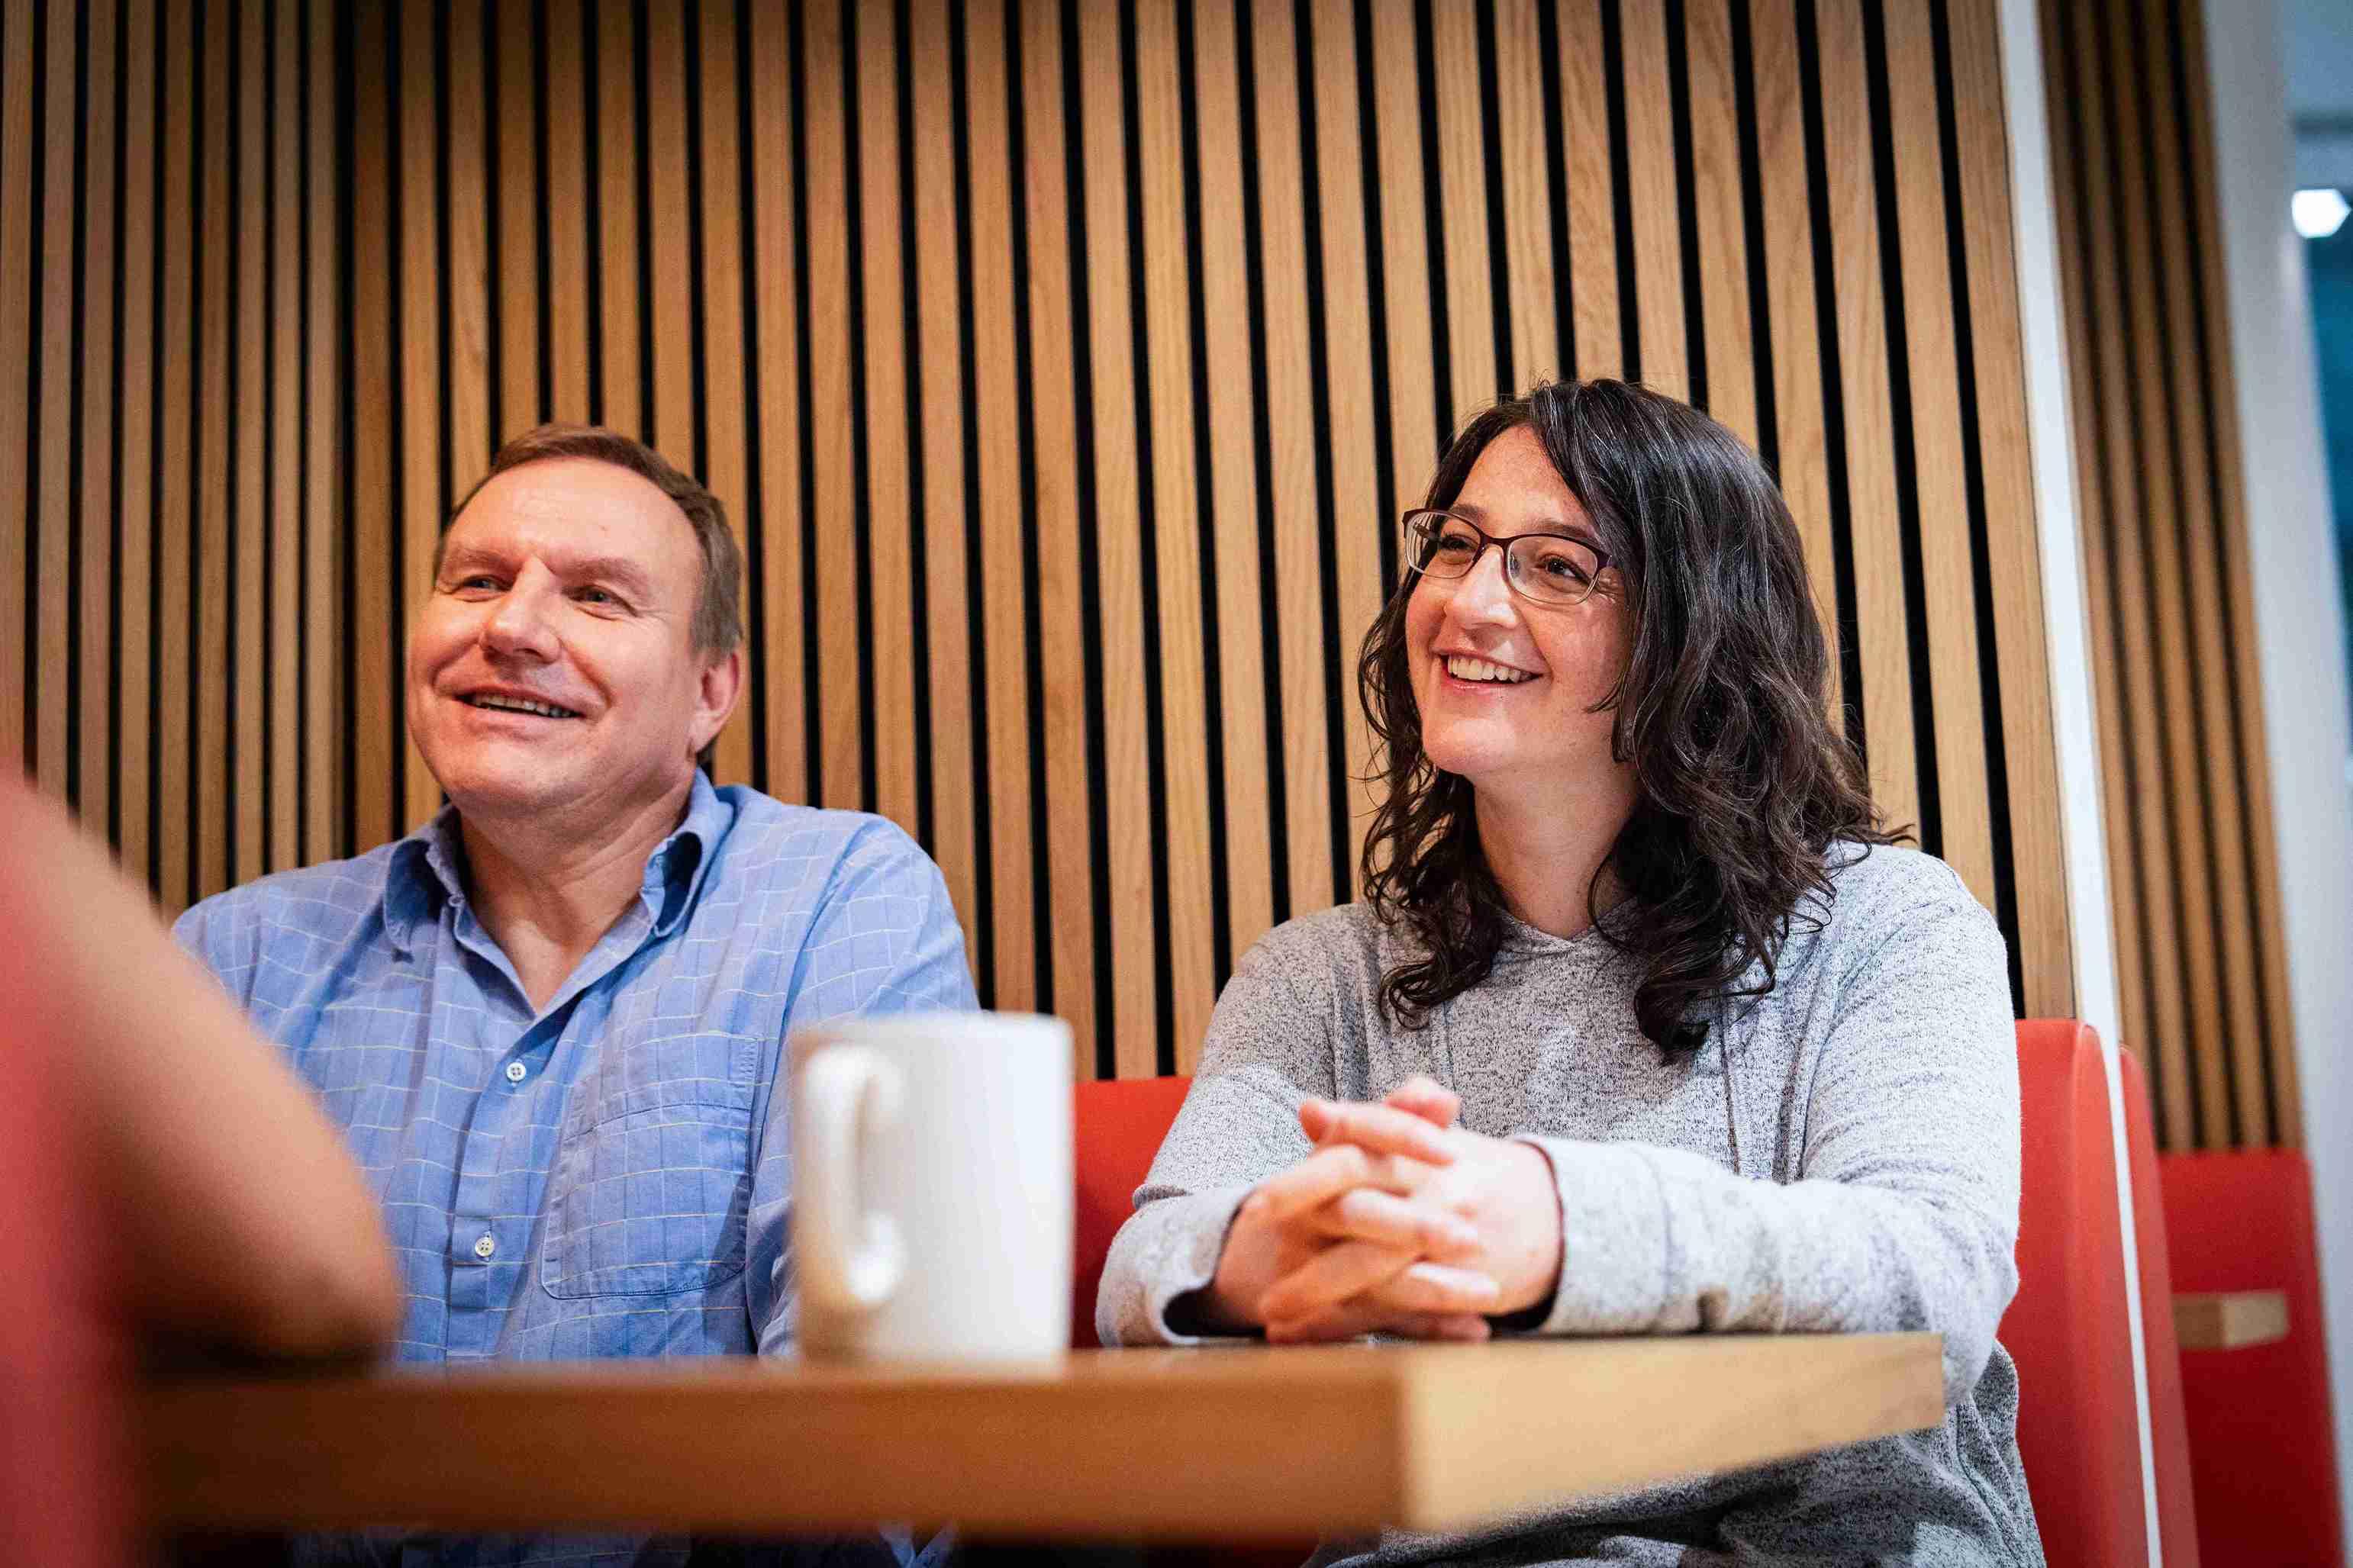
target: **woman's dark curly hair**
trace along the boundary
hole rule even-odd
[[[1723,426],[1686,405],[1633,384],[1609,381],[1540,384],[1475,416],[1442,458],[1425,504],[1451,506],[1480,454],[1502,433],[1525,425],[1588,514],[1621,584],[1634,637],[1627,669],[1595,710],[1614,710],[1613,755],[1634,765],[1640,795],[1606,862],[1626,896],[1604,915],[1586,889],[1597,927],[1613,945],[1645,961],[1634,1002],[1642,1034],[1669,1053],[1697,1047],[1706,1026],[1692,1016],[1714,1002],[1761,997],[1773,988],[1779,952],[1809,898],[1831,898],[1826,855],[1833,840],[1890,844],[1854,752],[1826,717],[1827,647],[1811,598],[1799,533],[1778,490],[1755,454]],[[1363,847],[1364,887],[1377,912],[1427,954],[1385,975],[1382,1005],[1408,1027],[1487,976],[1507,933],[1505,900],[1482,851],[1470,782],[1435,768],[1424,752],[1405,634],[1407,605],[1419,578],[1407,573],[1365,638],[1357,672],[1386,791]]]

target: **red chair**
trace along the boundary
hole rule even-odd
[[[2021,1389],[2018,1439],[2048,1560],[2055,1563],[2120,1565],[2147,1562],[2137,1405],[2127,1318],[2119,1199],[2105,1066],[2095,1032],[2073,1021],[2035,1020],[2018,1026],[2022,1119],[2019,1291],[2000,1327],[1999,1337],[2017,1364]]]
[[[2119,1063],[2124,1093],[2139,1279],[2162,1559],[2167,1568],[2195,1568],[2200,1554],[2180,1359],[2173,1317],[2172,1296],[2178,1287],[2169,1259],[2147,1079],[2136,1054],[2120,1049]],[[2226,1552],[2218,1561],[2232,1561]]]
[[[1169,1078],[1080,1082],[1074,1103],[1076,1254],[1073,1274],[1072,1342],[1075,1348],[1094,1348],[1101,1344],[1094,1329],[1096,1294],[1112,1240],[1132,1211],[1134,1190],[1141,1185],[1189,1086],[1189,1078]]]
[[[2287,1148],[2168,1154],[2162,1158],[2163,1213],[2178,1289],[2196,1292],[2282,1289],[2288,1299],[2286,1338],[2266,1344],[2184,1352],[2179,1363],[2201,1541],[2212,1563],[2343,1564],[2344,1527],[2339,1510],[2310,1177],[2302,1154]]]
[[[49,1053],[60,1044],[42,1020],[42,981],[21,961],[25,950],[0,914],[0,1562],[95,1568],[128,1561],[123,1432],[118,1393],[125,1367],[95,1248],[101,1243],[71,1163]]]

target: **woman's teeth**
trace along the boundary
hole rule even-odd
[[[1459,679],[1514,684],[1535,679],[1533,673],[1515,669],[1475,658],[1461,656],[1449,656],[1444,662],[1449,674]]]

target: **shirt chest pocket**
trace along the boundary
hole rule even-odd
[[[709,1290],[735,1278],[744,1268],[748,1200],[754,1053],[706,1037],[703,1040],[625,1047],[598,1065],[577,1089],[553,1170],[542,1274],[543,1289],[557,1299],[666,1295]],[[649,1056],[656,1068],[677,1065],[677,1053],[661,1047],[685,1043],[703,1073],[648,1071]]]

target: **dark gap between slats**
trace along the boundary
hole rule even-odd
[[[1220,993],[1231,971],[1232,956],[1219,618],[1213,477],[1215,465],[1210,422],[1204,284],[1198,266],[1188,269],[1187,300],[1191,359],[1196,511],[1188,522],[1199,535],[1198,581],[1203,628],[1205,736],[1214,982]],[[1179,0],[1176,18],[1186,235],[1197,247],[1202,227],[1202,202],[1193,0]]]
[[[636,190],[637,262],[635,273],[638,290],[637,315],[640,394],[640,429],[633,433],[650,446],[657,433],[657,378],[655,373],[653,284],[651,260],[654,245],[652,210],[650,136],[649,28],[649,0],[632,0],[632,126],[635,150],[634,176]]]
[[[1504,155],[1500,123],[1496,29],[1493,0],[1479,0],[1476,16],[1482,159],[1487,214],[1487,253],[1496,376],[1493,387],[1479,401],[1482,408],[1499,396],[1519,393],[1522,374],[1534,374],[1535,367],[1516,367],[1513,345],[1514,317],[1509,262],[1510,249],[1504,175]]]
[[[554,338],[552,300],[553,203],[549,156],[550,98],[547,55],[547,0],[533,0],[532,47],[536,350],[535,371],[538,395],[533,422],[544,423],[553,417],[554,381]],[[688,98],[691,112],[700,114],[701,95],[691,62]],[[694,27],[698,10],[689,6],[687,13],[689,29]],[[493,452],[501,437],[495,432],[491,438]]]
[[[1688,36],[1683,0],[1665,0],[1664,18],[1680,256],[1680,278],[1684,330],[1688,402],[1704,412],[1710,405],[1708,348],[1704,302],[1688,54]]]
[[[768,666],[765,566],[766,538],[761,367],[762,326],[759,307],[757,249],[758,226],[753,106],[751,5],[739,5],[735,12],[736,108],[738,137],[739,266],[743,279],[742,301],[743,342],[722,347],[741,355],[744,417],[746,492],[744,519],[749,651],[747,668],[752,748],[752,785],[760,792],[773,794],[767,706]]]
[[[1356,0],[1353,16],[1361,179],[1363,191],[1369,330],[1368,354],[1371,381],[1377,491],[1381,513],[1377,536],[1384,598],[1395,591],[1398,574],[1396,519],[1401,510],[1395,481],[1395,437],[1390,416],[1392,405],[1386,300],[1386,259],[1383,243],[1382,184],[1378,163],[1378,139],[1371,0]]]
[[[1173,957],[1170,941],[1170,869],[1167,819],[1166,742],[1162,656],[1155,450],[1144,211],[1134,0],[1120,0],[1119,19],[1121,106],[1129,275],[1134,283],[1128,317],[1134,382],[1139,567],[1148,801],[1151,847],[1152,939],[1155,992],[1155,1071],[1164,1076],[1176,1073]]]
[[[1978,639],[1980,715],[1984,731],[1997,922],[2005,938],[2014,1014],[2028,1016],[2024,985],[2000,649],[2000,631],[1991,581],[1992,570],[1969,268],[1947,0],[1931,0],[1931,27],[1938,113],[1940,171],[1945,194],[1947,258],[1950,279],[1975,623]]]
[[[980,1005],[989,1009],[997,1004],[994,838],[985,605],[987,569],[980,507],[971,160],[969,128],[968,26],[960,9],[949,27],[958,311],[959,392],[963,448],[966,593],[967,661],[975,826],[975,910],[971,923],[977,949],[973,966]],[[801,340],[805,367],[807,340],[806,292],[804,289]],[[797,196],[797,219],[806,242],[805,198]],[[805,428],[807,416],[807,382],[804,372],[802,405]],[[809,713],[815,714],[815,686],[812,680]],[[796,126],[800,113],[797,73]],[[796,134],[796,159],[802,144]]]
[[[2167,0],[2165,36],[2168,41],[2167,84],[2174,102],[2175,145],[2171,152],[2183,174],[2184,197],[2180,206],[2200,395],[2200,428],[2206,457],[2209,512],[2218,531],[2232,525],[2223,500],[2221,442],[2216,404],[2230,374],[2227,364],[2219,369],[2213,342],[2220,332],[2214,322],[2206,272],[2205,228],[2209,195],[2201,184],[2208,171],[2194,145],[2186,16],[2179,0]],[[2229,742],[2242,807],[2236,826],[2243,862],[2251,871],[2243,917],[2259,935],[2253,992],[2259,1029],[2267,1047],[2275,1037],[2274,1009],[2286,1000],[2272,996],[2263,969],[2262,947],[2278,939],[2277,930],[2266,921],[2253,870],[2259,865],[2253,802],[2259,784],[2252,775],[2251,758],[2262,755],[2245,731],[2246,718],[2235,701],[2226,704]],[[2263,1053],[2263,1071],[2270,1123],[2275,1139],[2284,1139],[2290,1131],[2270,1049]],[[2222,654],[2235,663],[2245,648],[2232,595],[2217,591]]]
[[[1750,15],[1745,3],[1729,5],[1749,310],[1749,333],[1759,456],[1769,472],[1779,481],[1778,417],[1764,212],[1763,181]]]
[[[1423,175],[1424,245],[1430,309],[1435,444],[1430,455],[1431,466],[1451,443],[1460,412],[1454,406],[1451,363],[1451,299],[1445,249],[1447,226],[1438,114],[1432,0],[1415,0],[1415,59],[1419,99],[1418,126]]]
[[[1843,378],[1838,331],[1834,241],[1831,231],[1820,57],[1813,0],[1798,0],[1796,31],[1799,63],[1817,331],[1823,395],[1825,445],[1839,642],[1846,734],[1867,770],[1868,753],[1844,415]]]
[[[1379,520],[1339,517],[1334,479],[1327,279],[1320,218],[1323,198],[1313,5],[1294,0],[1292,11],[1295,77],[1300,85],[1300,135],[1304,223],[1305,299],[1314,480],[1320,521],[1317,557],[1322,620],[1323,718],[1327,757],[1326,780],[1333,904],[1350,901],[1350,802],[1342,670],[1345,654],[1338,580],[1339,552],[1361,541],[1360,530],[1376,527]]]
[[[1641,382],[1642,368],[1639,310],[1639,288],[1634,239],[1620,0],[1602,0],[1600,13],[1617,270],[1622,380]]]
[[[1575,382],[1578,374],[1576,352],[1574,282],[1569,229],[1572,219],[1567,185],[1566,109],[1559,64],[1558,15],[1552,5],[1535,6],[1539,35],[1539,69],[1546,136],[1546,179],[1558,376]]]
[[[708,368],[708,305],[706,283],[704,99],[702,57],[702,6],[691,4],[682,7],[682,21],[687,138],[686,160],[688,223],[691,377],[693,472],[700,483],[710,484],[711,472]],[[545,372],[548,348],[545,207],[543,202],[540,295],[542,317],[543,401],[549,397],[552,379]],[[545,151],[543,135],[539,157],[544,165]]]
[[[2163,437],[2171,468],[2177,572],[2186,607],[2202,595],[2213,597],[2221,583],[2218,514],[2206,513],[2203,539],[2193,540],[2189,521],[2191,504],[2178,425],[2169,414],[2163,422]],[[2180,398],[2197,394],[2178,384],[2174,364],[2175,325],[2169,308],[2168,247],[2163,230],[2154,158],[2140,161],[2139,175],[2151,230],[2151,319],[2158,363],[2161,405],[2168,411],[2181,406]],[[2208,851],[2203,867],[2183,868],[2188,875],[2202,875],[2208,888],[2209,908],[2219,914],[2223,906],[2219,847],[2223,830],[2206,769],[2191,769]],[[2136,88],[2137,145],[2146,149],[2157,145],[2150,92],[2151,64],[2143,30],[2131,27],[2131,79]],[[2210,712],[2194,674],[2189,689],[2179,695],[2191,720],[2200,757],[2213,755],[2217,716]],[[2226,1054],[2222,1080],[2229,1120],[2225,1142],[2235,1142],[2242,1114],[2237,1074],[2229,1069],[2227,1037],[2206,1042],[2207,1048]],[[2228,1023],[2232,997],[2232,979],[2219,942],[2210,938],[2214,952],[2219,1015]],[[2189,164],[2182,169],[2184,187],[2190,185]],[[2195,619],[2184,631],[2194,636]],[[2206,563],[2202,578],[2195,563]]]
[[[927,854],[937,855],[933,727],[934,709],[931,642],[928,531],[928,488],[923,395],[923,381],[912,62],[909,46],[911,14],[909,0],[896,0],[894,20],[897,49],[894,79],[897,144],[905,426],[903,434],[908,463],[908,527],[913,655],[916,838]],[[752,147],[747,129],[739,145]],[[747,281],[755,275],[747,261],[744,270]]]
[[[1905,616],[1921,849],[1931,855],[1942,856],[1941,784],[1934,718],[1935,679],[1929,637],[1913,401],[1890,95],[1883,20],[1878,6],[1863,6],[1865,95],[1870,127],[1889,384],[1901,563]]]
[[[873,596],[871,468],[863,244],[864,195],[863,129],[859,90],[859,0],[840,0],[840,112],[843,122],[843,159],[846,300],[848,317],[852,501],[849,532],[854,562],[859,774],[855,797],[860,810],[874,813],[878,803],[878,711],[873,651],[877,631]]]
[[[1263,725],[1268,790],[1266,813],[1271,827],[1271,915],[1277,925],[1290,919],[1293,894],[1290,885],[1288,796],[1275,510],[1268,384],[1262,188],[1259,174],[1260,126],[1257,113],[1255,47],[1246,0],[1234,0],[1245,276],[1250,368],[1251,458],[1258,535],[1261,668],[1264,690]]]
[[[1050,805],[1047,768],[1038,472],[1038,449],[1027,169],[1027,106],[1018,16],[1007,16],[1003,29],[1008,116],[1007,154],[1010,218],[1020,515],[1023,521],[1021,554],[1024,673],[1027,703],[1031,913],[1038,1012],[1054,1012],[1056,973],[1053,950],[1052,869],[1049,841]]]
[[[1083,629],[1082,649],[1085,715],[1092,973],[1096,1005],[1095,1075],[1103,1079],[1117,1076],[1109,868],[1110,853],[1102,602],[1089,258],[1092,254],[1086,211],[1087,185],[1076,0],[1062,0],[1059,11],[1067,217],[1069,227],[1067,255],[1072,320],[1079,566]]]

